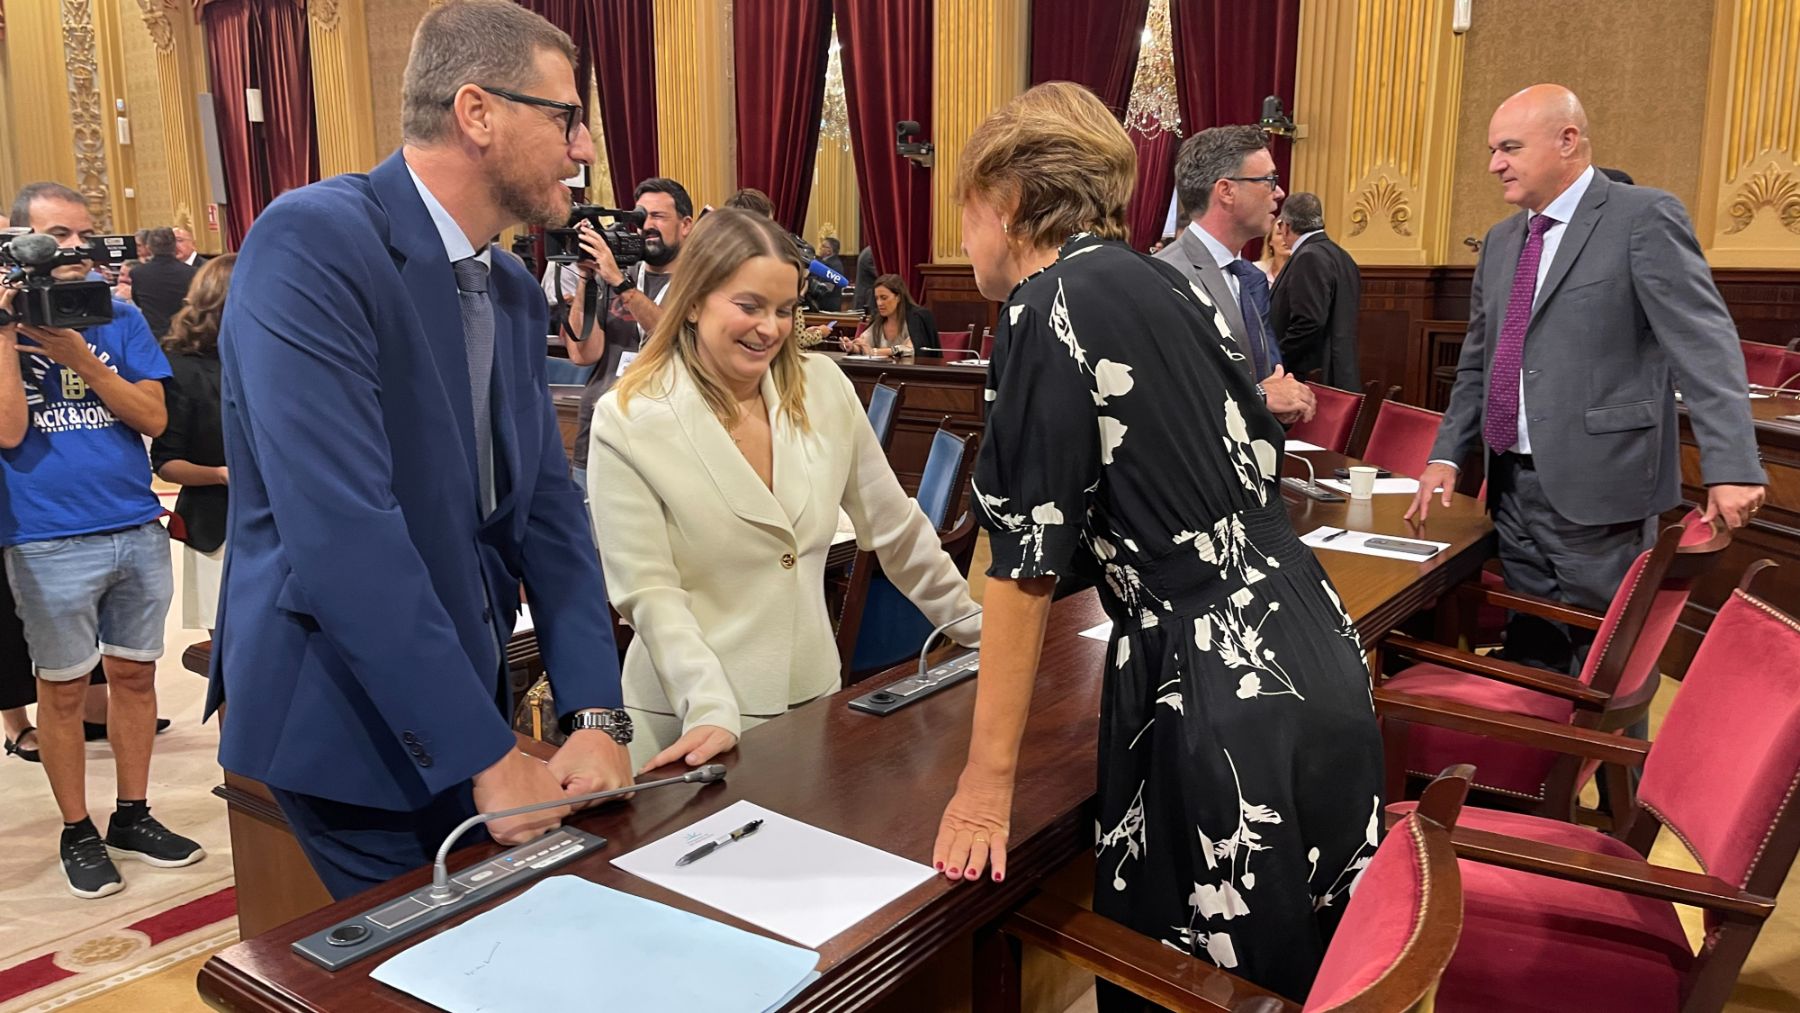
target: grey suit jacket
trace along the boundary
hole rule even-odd
[[[1194,284],[1201,288],[1221,312],[1242,357],[1240,363],[1247,376],[1255,372],[1247,328],[1238,302],[1212,255],[1203,242],[1185,225],[1178,234],[1177,239],[1154,256],[1173,265]],[[1252,376],[1252,381],[1261,381],[1261,377]]]
[[[1735,327],[1718,292],[1681,203],[1666,191],[1613,183],[1596,173],[1566,229],[1535,302],[1525,342],[1522,379],[1531,447],[1546,496],[1561,515],[1581,525],[1601,525],[1643,520],[1681,502],[1676,408],[1672,380],[1678,380],[1701,452],[1704,483],[1764,484],[1752,426],[1746,375]],[[1527,214],[1522,211],[1491,228],[1481,249],[1470,298],[1470,322],[1448,408],[1430,457],[1463,462],[1483,445],[1481,428],[1489,373],[1526,232]]]

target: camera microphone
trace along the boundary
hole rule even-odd
[[[850,285],[849,279],[831,268],[815,257],[808,265],[809,274],[841,288]]]
[[[60,246],[54,237],[41,233],[31,233],[13,238],[7,245],[7,255],[21,266],[35,267],[50,263],[56,256]]]

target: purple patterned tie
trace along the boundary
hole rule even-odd
[[[1517,444],[1520,375],[1525,339],[1531,317],[1545,231],[1559,222],[1547,215],[1537,214],[1530,219],[1529,233],[1516,265],[1507,310],[1489,371],[1487,402],[1484,414],[1483,432],[1486,443],[1497,453],[1507,452]]]

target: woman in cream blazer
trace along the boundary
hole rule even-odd
[[[840,662],[824,594],[824,566],[843,509],[855,527],[860,548],[875,551],[887,576],[937,625],[977,611],[965,580],[945,553],[930,522],[899,486],[848,377],[828,358],[803,354],[792,338],[802,267],[787,250],[792,244],[771,222],[746,213],[722,211],[710,215],[686,242],[661,325],[619,386],[602,397],[593,416],[588,474],[591,506],[611,601],[635,632],[623,668],[624,698],[636,728],[632,760],[641,767],[684,759],[696,765],[733,746],[743,730],[840,688]],[[743,281],[772,258],[781,263],[766,301]],[[744,415],[729,424],[719,411],[721,388],[733,386]],[[961,644],[979,643],[978,617],[950,630]],[[801,406],[804,428],[794,422],[793,405]],[[768,467],[768,485],[753,461]],[[731,327],[748,345],[733,344]],[[784,387],[804,390],[795,400]]]

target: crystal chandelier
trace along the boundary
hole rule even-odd
[[[1151,0],[1124,124],[1127,129],[1152,138],[1165,131],[1181,136],[1181,122],[1171,40],[1169,0]]]
[[[831,30],[829,46],[821,124],[821,143],[832,142],[838,144],[843,152],[851,151],[851,140],[844,81],[840,56],[840,48],[834,18]]]

